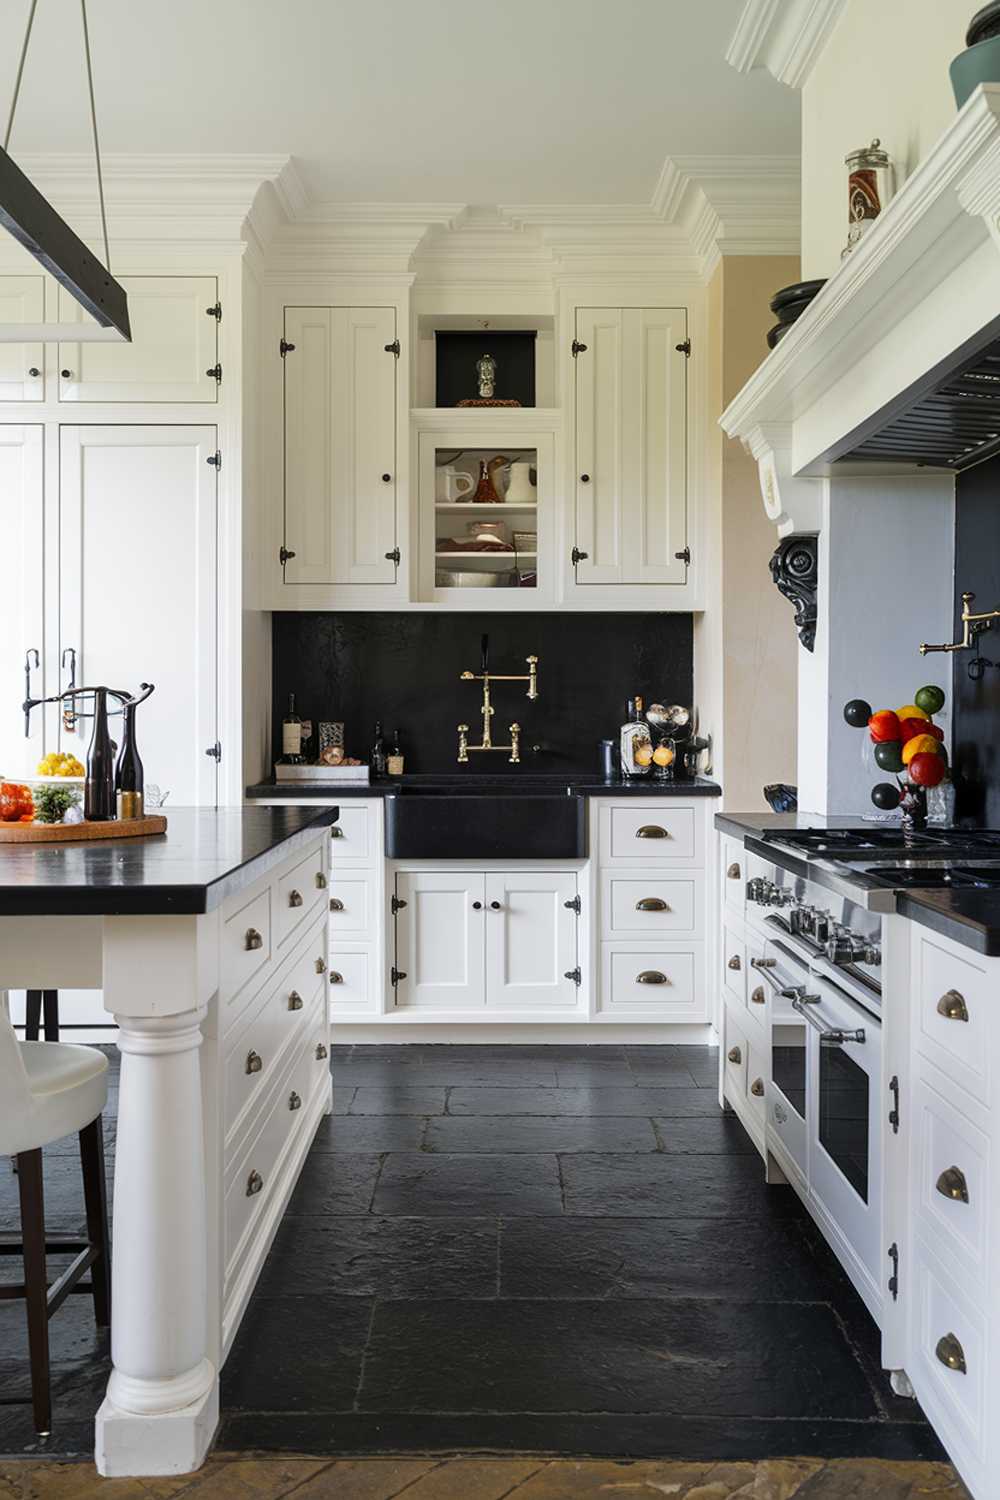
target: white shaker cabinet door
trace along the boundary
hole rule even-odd
[[[216,375],[219,320],[213,313],[219,296],[215,277],[175,276],[126,276],[119,278],[126,291],[132,334],[132,342],[61,343],[58,348],[60,402],[217,402],[219,385]],[[59,291],[59,320],[63,322],[89,321],[89,316],[63,287]]]
[[[577,967],[577,928],[579,920],[573,904],[577,894],[577,877],[571,873],[525,871],[486,875],[486,965],[488,1006],[502,1010],[572,1008],[578,1004],[579,991],[574,972]]]
[[[285,515],[285,584],[379,585],[396,583],[396,510],[396,314],[394,308],[292,307],[285,308]]]
[[[485,882],[482,872],[449,871],[399,872],[396,877],[397,909],[395,943],[397,978],[395,998],[396,1008],[432,1008],[451,1011],[481,1009],[485,1002],[484,942],[485,938]]]
[[[147,781],[170,793],[169,805],[216,805],[218,761],[205,753],[217,741],[217,469],[208,462],[218,443],[215,426],[158,426],[71,426],[60,429],[59,652],[73,646],[77,654],[77,683],[135,690],[143,680],[155,684],[155,691],[137,713],[137,739]],[[91,724],[80,718],[75,733],[63,734],[62,746],[85,758]],[[120,740],[120,720],[113,719],[112,738]]]
[[[25,697],[25,661],[30,651],[30,696],[40,698],[46,693],[46,658],[43,628],[43,430],[40,425],[0,425],[0,533],[3,537],[6,565],[0,599],[0,778],[19,779],[35,773],[37,763],[44,751],[44,709],[31,710],[27,737],[22,703]]]
[[[0,401],[42,401],[44,394],[44,369],[43,346],[39,343],[14,343],[0,342]],[[41,324],[44,319],[44,277],[40,275],[0,275],[0,324]]]
[[[577,584],[617,584],[623,581],[623,533],[624,527],[626,442],[624,400],[623,310],[619,309],[586,308],[577,310],[577,342],[585,346],[576,357],[576,475],[575,479],[576,577]]]

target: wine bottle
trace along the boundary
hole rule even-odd
[[[282,758],[286,764],[299,764],[303,761],[302,748],[302,722],[295,710],[295,694],[289,693],[289,710],[282,722]]]
[[[377,721],[375,725],[373,743],[371,753],[371,775],[376,778],[386,775],[386,752],[381,721]]]
[[[398,728],[394,731],[393,747],[387,758],[387,771],[390,776],[402,776],[404,767],[404,756],[400,740],[400,732]]]
[[[115,819],[115,771],[114,754],[108,726],[107,703],[107,689],[102,687],[94,690],[94,725],[87,758],[84,805],[84,816],[87,821],[106,821]]]
[[[652,758],[650,731],[643,717],[643,701],[640,695],[627,701],[626,712],[628,716],[620,731],[620,753],[622,773],[627,777],[638,777],[648,774]],[[648,748],[649,756],[644,753]],[[641,752],[641,759],[636,755]]]
[[[123,708],[124,722],[123,741],[115,772],[115,788],[118,819],[141,818],[144,814],[144,768],[137,749],[135,725],[136,707],[135,703],[127,703]]]

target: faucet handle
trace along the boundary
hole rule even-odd
[[[467,737],[469,730],[468,724],[461,724],[457,726],[459,738],[458,752],[457,759],[458,763],[468,763],[468,744]]]
[[[510,725],[509,730],[511,737],[511,753],[509,759],[509,763],[516,764],[520,763],[520,740],[521,726],[516,721]]]

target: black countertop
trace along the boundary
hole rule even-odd
[[[919,892],[915,891],[899,892],[896,903],[898,913],[984,956],[1000,956],[1000,890],[950,889]]]
[[[702,777],[691,780],[655,781],[648,778],[626,781],[604,782],[587,773],[536,773],[491,775],[472,772],[467,774],[409,775],[365,784],[261,783],[246,787],[247,800],[302,799],[321,802],[362,797],[383,797],[424,790],[442,795],[448,792],[509,796],[564,792],[589,796],[717,797],[721,795],[721,786]]]
[[[822,815],[798,812],[780,814],[768,812],[733,813],[727,812],[716,813],[714,821],[717,829],[732,836],[741,837],[769,832],[806,830],[813,829],[844,829],[877,827],[884,826],[871,820],[867,821],[860,815],[848,816]]]
[[[255,881],[307,841],[310,832],[337,821],[338,807],[259,807],[219,810],[178,808],[167,811],[168,829],[163,835],[57,844],[0,844],[0,916],[43,915],[133,915],[196,914],[213,910],[229,895]]]

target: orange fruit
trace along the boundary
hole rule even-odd
[[[658,766],[663,767],[667,767],[671,765],[675,758],[675,754],[672,748],[668,745],[660,744],[654,751],[652,757],[653,762]]]
[[[902,750],[902,758],[904,765],[908,765],[917,754],[931,753],[938,754],[940,750],[940,742],[931,734],[915,735],[904,743]]]

